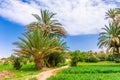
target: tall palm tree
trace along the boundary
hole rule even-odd
[[[17,46],[19,49],[14,49],[15,54],[19,55],[20,56],[28,57],[28,58],[32,57],[34,58],[34,62],[37,69],[41,69],[45,64],[44,58],[52,53],[59,53],[63,52],[66,46],[65,47],[65,43],[60,41],[60,39],[55,36],[52,38],[48,38],[50,37],[49,35],[51,34],[47,34],[45,37],[43,31],[40,30],[40,29],[37,29],[30,31],[23,34],[24,37],[22,38],[23,37],[19,37],[19,38],[21,42],[14,42],[13,44]]]
[[[109,9],[107,13],[106,11],[106,18],[104,19],[111,19],[112,21],[116,27],[120,26],[120,8],[115,8],[113,9]]]
[[[115,20],[115,18],[117,14],[116,9],[109,9],[107,13],[106,11],[106,18],[104,19],[112,19],[113,23]]]
[[[45,33],[57,34],[58,35],[65,36],[66,34],[66,32],[64,28],[60,26],[63,26],[57,21],[59,20],[55,20],[54,17],[56,14],[48,11],[49,10],[41,10],[41,15],[40,16],[37,14],[33,14],[33,15],[37,20],[37,22],[33,22],[25,27],[29,30],[30,30],[34,28],[38,28],[42,29]]]
[[[109,26],[105,26],[105,27],[101,29],[105,30],[99,34],[99,39],[98,37],[99,43],[98,41],[99,48],[101,48],[105,46],[105,48],[106,46],[108,50],[114,50],[118,53],[120,54],[119,50],[120,46],[120,28],[115,27],[115,25],[110,23],[109,22]]]

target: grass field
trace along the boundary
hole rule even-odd
[[[81,62],[83,63],[78,63],[78,66],[76,67],[71,67],[67,69],[61,71],[55,76],[50,77],[48,80],[120,80],[120,64],[112,62],[107,62],[91,63],[87,63]]]
[[[4,78],[0,79],[1,80],[25,80],[27,78],[32,78],[33,76],[34,75],[40,72],[40,71],[35,69],[34,66],[34,64],[27,64],[23,66],[22,67],[20,70],[15,70],[13,67],[13,65],[4,65],[0,64],[0,71],[9,71],[10,73],[14,75],[14,77],[10,78]],[[36,80],[34,78],[30,80]]]

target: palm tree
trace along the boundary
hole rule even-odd
[[[115,20],[115,18],[117,14],[116,9],[109,9],[107,13],[106,11],[106,18],[104,19],[112,19],[113,23]]]
[[[43,31],[40,30],[40,29],[37,29],[30,31],[23,34],[24,37],[22,38],[23,37],[19,37],[19,38],[21,42],[14,42],[13,44],[17,46],[19,49],[14,49],[15,54],[19,55],[17,56],[22,56],[30,58],[31,56],[34,60],[34,62],[37,69],[41,69],[45,64],[45,62],[44,58],[52,53],[59,53],[63,52],[66,46],[65,47],[65,43],[60,41],[60,39],[55,36],[52,37],[54,38],[48,38],[50,37],[49,35],[51,34],[47,34],[45,37]]]
[[[56,14],[48,11],[49,10],[41,10],[41,15],[40,16],[37,14],[33,14],[33,15],[37,20],[37,22],[33,22],[26,26],[27,29],[30,30],[34,29],[35,28],[40,28],[41,29],[46,33],[56,34],[61,36],[65,36],[66,34],[65,29],[61,27],[62,25],[57,21],[59,20],[55,20],[54,17]]]
[[[109,9],[107,13],[106,11],[106,18],[104,19],[111,19],[114,24],[116,27],[120,26],[119,22],[120,24],[120,8],[116,8],[114,9]]]
[[[104,25],[106,26],[105,27],[101,29],[105,30],[99,34],[99,39],[98,37],[99,43],[98,41],[99,48],[101,48],[105,46],[105,48],[106,46],[108,50],[114,50],[118,53],[120,53],[119,51],[120,45],[120,28],[115,27],[115,25],[110,23],[109,22],[109,26]]]

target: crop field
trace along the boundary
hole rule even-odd
[[[71,67],[69,68],[58,72],[58,74],[47,79],[50,80],[120,80],[120,64],[112,62],[100,62],[98,63],[77,63],[79,64],[75,67]]]

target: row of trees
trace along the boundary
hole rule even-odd
[[[103,47],[107,48],[106,51],[106,53],[98,53],[100,54],[86,52],[75,51],[71,53],[73,53],[71,59],[71,65],[73,65],[73,66],[77,64],[77,62],[81,61],[90,62],[96,62],[106,60],[114,61],[119,62],[120,60],[120,8],[116,8],[114,9],[109,9],[106,13],[106,18],[104,19],[107,19],[109,23],[108,25],[104,25],[106,26],[101,29],[103,30],[99,35],[98,41],[99,39],[99,41],[97,45],[100,47],[98,48],[105,48]]]
[[[71,52],[71,64],[72,66],[76,66],[78,62],[89,62],[96,63],[102,61],[110,61],[118,63],[120,63],[120,59],[116,54],[106,53],[104,51],[96,52],[89,51],[87,52],[82,52],[78,50]]]
[[[61,37],[65,37],[66,35],[66,31],[60,26],[62,26],[58,21],[54,19],[54,16],[57,14],[47,11],[49,10],[41,10],[41,15],[33,14],[33,15],[37,20],[37,22],[33,22],[26,26],[27,32],[23,33],[23,36],[25,37],[19,37],[20,41],[21,42],[14,42],[14,46],[15,45],[19,48],[14,50],[15,54],[19,56],[23,56],[28,58],[32,58],[34,61],[35,65],[37,69],[41,69],[43,66],[47,66],[49,67],[55,65],[62,60],[63,54],[67,48],[66,43],[63,41],[61,41]],[[108,27],[106,24],[105,27],[101,29],[103,29],[103,32],[101,32],[99,37],[98,40],[99,40],[98,44],[100,48],[105,47],[107,47],[107,51],[117,55],[120,56],[120,21],[120,9],[118,8],[114,8],[116,9],[111,9],[106,12],[106,19],[108,19],[109,23]],[[61,60],[58,60],[59,59]]]
[[[66,32],[62,26],[58,21],[54,19],[54,17],[56,14],[51,12],[47,10],[41,10],[41,14],[40,16],[36,14],[33,14],[33,15],[37,20],[37,22],[33,22],[26,26],[27,32],[23,33],[23,36],[25,37],[19,37],[20,42],[15,42],[12,44],[16,45],[18,49],[14,49],[14,53],[19,56],[22,56],[28,58],[32,58],[34,61],[36,69],[40,69],[44,67],[45,66],[47,66],[48,67],[57,65],[57,63],[62,62],[64,59],[63,55],[64,53],[67,49],[66,43],[60,39],[62,38],[60,37],[65,37],[66,33]]]
[[[98,41],[99,48],[107,47],[105,48],[107,48],[107,52],[112,52],[113,54],[117,54],[120,58],[120,8],[114,8],[116,9],[111,9],[107,11],[109,12],[106,12],[106,16],[105,20],[106,18],[109,22],[109,23],[108,27],[106,24],[104,28],[101,29],[104,31],[99,34],[99,39],[98,37],[99,43]]]

